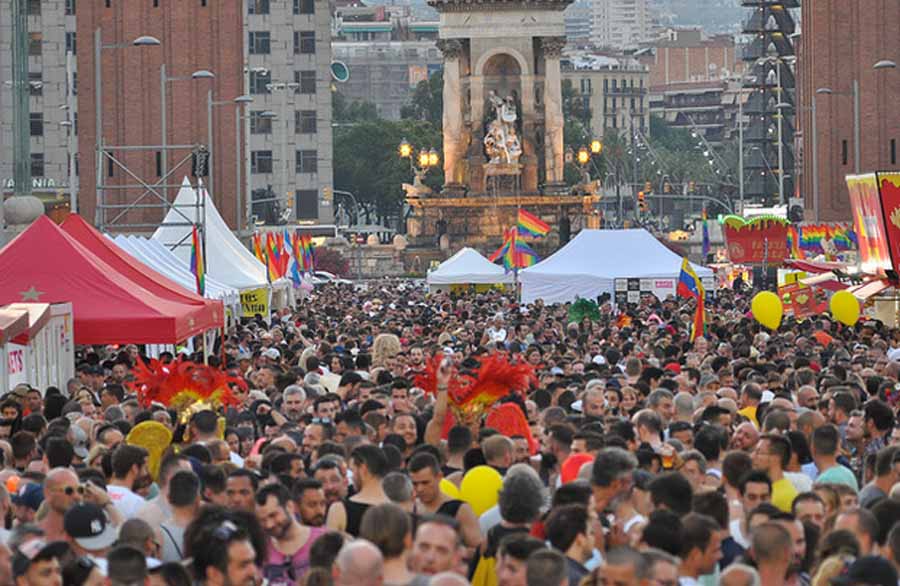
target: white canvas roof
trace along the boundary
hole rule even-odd
[[[128,236],[119,234],[114,239],[107,235],[118,246],[145,264],[189,290],[195,290],[195,278],[188,265],[157,240],[132,235]],[[234,308],[240,306],[239,291],[208,276],[207,275],[205,297],[213,299],[220,299],[228,306]]]
[[[513,282],[513,276],[509,274],[501,267],[492,263],[477,251],[471,248],[465,247],[441,264],[427,276],[428,285],[475,284],[486,284],[509,283]]]
[[[561,303],[573,301],[578,297],[592,299],[603,293],[614,294],[615,279],[635,278],[650,279],[677,279],[680,273],[682,258],[670,250],[644,229],[623,230],[583,230],[572,240],[555,253],[537,264],[519,272],[519,279],[522,284],[522,302],[529,303],[541,298],[546,303]],[[692,265],[699,278],[713,275],[710,269],[697,265]]]
[[[239,290],[259,288],[268,286],[266,267],[249,251],[231,231],[217,210],[205,188],[201,185],[199,190],[193,189],[186,177],[173,204],[174,209],[170,209],[163,223],[151,237],[171,250],[180,259],[186,263],[190,263],[191,225],[165,225],[169,224],[185,224],[193,220],[193,216],[197,211],[198,191],[202,191],[204,199],[206,242],[206,273],[215,280]]]

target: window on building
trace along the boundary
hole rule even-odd
[[[42,53],[42,45],[43,37],[42,33],[38,32],[29,32],[29,55],[34,56],[40,56]]]
[[[42,77],[40,72],[29,72],[29,88],[31,96],[43,96],[43,86]]]
[[[298,150],[296,153],[295,172],[299,173],[317,173],[317,150]]]
[[[76,177],[80,176],[80,160],[79,156],[76,152],[72,158],[73,160],[74,158],[74,174]],[[67,165],[67,169],[68,171],[68,167]]]
[[[316,94],[316,72],[312,69],[307,71],[295,71],[295,80],[299,85],[298,93],[305,94]]]
[[[316,50],[315,33],[314,31],[294,31],[294,54],[314,54]]]
[[[41,15],[41,0],[28,0],[27,5],[27,15],[32,16],[37,16]]]
[[[605,78],[603,81],[603,90],[604,94],[608,93],[609,89],[609,80]]]
[[[44,136],[44,121],[42,112],[30,112],[30,136]]]
[[[294,0],[293,5],[293,10],[294,14],[315,14],[315,0]]]
[[[271,50],[271,37],[269,31],[249,31],[249,39],[248,50],[250,54],[270,54]]]
[[[73,116],[73,123],[72,130],[75,135],[79,134],[78,133],[78,113],[74,111]]]
[[[250,130],[251,134],[271,134],[272,130],[272,118],[261,116],[265,111],[251,111],[250,116]]]
[[[891,165],[897,165],[896,148],[896,139],[890,139],[890,157]]]
[[[634,111],[636,107],[635,98],[631,97],[633,98],[630,98],[630,110],[633,111]]]
[[[265,15],[270,14],[270,0],[248,0],[248,14]]]
[[[315,190],[296,190],[295,207],[298,219],[316,219],[318,216],[318,192]]]
[[[611,88],[612,91],[615,92],[617,91],[617,81],[616,79],[612,79]]]
[[[590,78],[585,78],[580,80],[581,92],[583,94],[592,94],[592,84]]]
[[[272,173],[273,167],[272,150],[260,150],[258,151],[251,151],[251,173],[258,174],[265,174]]]
[[[72,88],[71,86],[72,95],[77,95],[78,93],[78,76],[77,72],[73,72],[72,75]]]
[[[65,15],[75,15],[76,9],[76,0],[65,0]]]
[[[162,155],[161,151],[155,151],[155,160],[156,176],[161,178],[162,174]]]
[[[317,125],[316,110],[303,110],[301,111],[295,111],[295,132],[299,134],[315,134],[317,131]]]
[[[76,32],[65,32],[65,43],[66,51],[74,54],[77,53],[76,36]]]
[[[114,167],[115,169],[114,163],[112,159],[107,157],[106,162],[107,160],[107,176],[109,177],[113,177],[114,175]]]
[[[31,153],[31,173],[32,177],[44,177],[45,172],[44,153]]]
[[[848,142],[846,139],[842,141],[842,164],[847,166],[848,162]]]
[[[271,82],[271,73],[267,71],[263,72],[259,71],[251,71],[249,80],[250,86],[250,93],[258,95],[261,94],[267,94],[271,93],[269,88],[267,87]]]

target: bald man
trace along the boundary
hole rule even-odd
[[[50,541],[65,540],[65,534],[63,523],[63,518],[67,510],[75,504],[81,502],[83,495],[78,476],[69,468],[54,468],[47,475],[44,485],[44,493],[47,509],[47,514],[39,524],[44,531],[46,539]]]
[[[332,569],[332,574],[335,586],[383,586],[383,557],[379,549],[371,543],[362,539],[358,539],[343,546],[338,554]]]
[[[732,436],[730,448],[751,452],[759,439],[760,434],[756,427],[750,422],[742,422],[735,430]]]
[[[732,564],[722,572],[719,582],[721,586],[760,586],[760,577],[755,568],[744,564]]]

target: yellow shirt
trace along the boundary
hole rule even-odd
[[[751,423],[753,423],[755,427],[759,428],[759,423],[757,419],[757,406],[749,406],[745,408],[738,411],[738,415],[739,414],[749,419]]]
[[[791,512],[792,504],[798,493],[796,489],[788,478],[784,477],[772,484],[772,504],[782,511],[789,513]]]

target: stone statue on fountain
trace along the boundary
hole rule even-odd
[[[489,164],[496,165],[518,165],[522,151],[522,147],[516,131],[517,110],[514,98],[510,96],[501,99],[492,89],[489,95],[489,101],[494,113],[494,118],[489,122],[484,140],[485,150],[489,160]]]

